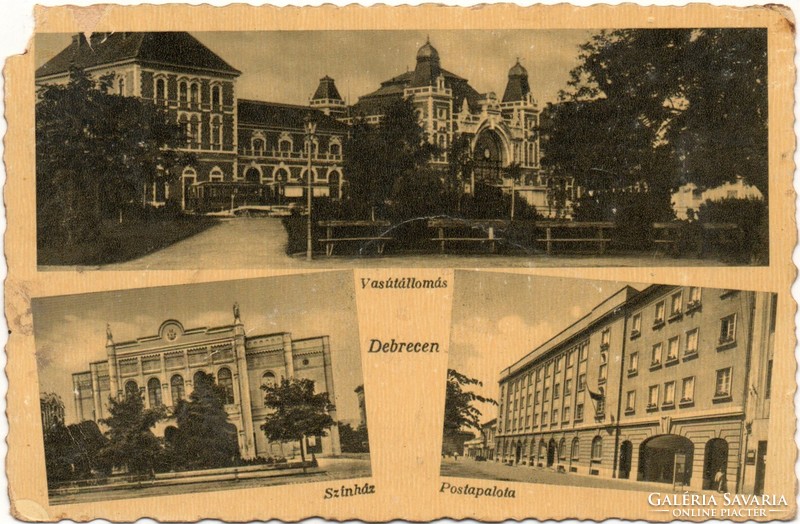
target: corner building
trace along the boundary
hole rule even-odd
[[[497,437],[497,460],[578,474],[671,484],[690,489],[715,489],[716,472],[723,472],[729,491],[763,493],[765,489],[770,394],[777,296],[769,293],[653,285],[640,292],[626,286],[556,336],[501,373]]]
[[[182,399],[188,399],[198,372],[209,373],[226,392],[225,408],[230,423],[237,427],[240,452],[243,458],[293,456],[299,453],[298,443],[269,442],[260,427],[268,413],[261,386],[288,378],[312,379],[317,393],[326,391],[331,399],[335,399],[330,344],[327,336],[299,339],[293,339],[290,333],[249,335],[237,314],[232,325],[186,329],[176,320],[165,320],[156,334],[122,342],[115,342],[109,330],[106,346],[107,359],[90,363],[88,371],[73,374],[74,403],[78,421],[91,420],[97,422],[108,416],[107,398],[142,391],[146,408],[166,405],[170,417],[156,426],[155,433],[162,437],[167,426],[173,425],[172,408]],[[310,438],[305,444],[308,450],[325,455],[339,455],[340,449],[336,410],[330,413],[335,422],[321,439]]]

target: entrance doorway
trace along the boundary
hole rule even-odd
[[[496,184],[501,183],[501,166],[505,163],[503,141],[496,131],[487,129],[481,132],[475,143],[473,156],[474,160],[474,166],[473,173],[477,180]]]
[[[722,472],[724,479],[726,475],[728,464],[728,443],[723,439],[719,438],[715,438],[708,441],[705,447],[703,481],[703,489],[721,489],[714,480],[718,472]]]
[[[643,481],[669,483],[677,482],[686,485],[690,484],[692,469],[693,445],[688,438],[677,435],[659,435],[643,442],[640,447],[639,458],[639,480]],[[676,479],[675,470],[676,457],[678,462],[684,466]]]
[[[521,453],[522,449],[520,444],[518,442],[515,446],[515,464],[519,464],[519,463],[521,459]]]
[[[632,443],[629,441],[624,441],[621,446],[620,451],[618,478],[623,479],[629,479],[630,475],[632,460]]]
[[[756,468],[754,491],[755,495],[762,495],[764,491],[765,474],[766,466],[767,441],[758,441]]]
[[[547,450],[547,467],[552,467],[555,461],[557,447],[555,442],[552,438],[549,442]]]

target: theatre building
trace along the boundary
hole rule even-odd
[[[197,373],[204,372],[213,376],[218,384],[226,390],[225,408],[230,423],[237,427],[240,453],[243,458],[266,457],[293,457],[300,453],[297,443],[268,442],[261,428],[268,411],[264,404],[264,392],[260,386],[280,381],[283,377],[314,380],[315,392],[327,392],[331,400],[335,399],[329,340],[327,336],[293,340],[291,333],[248,334],[235,306],[233,323],[225,326],[186,328],[177,320],[167,320],[162,323],[157,333],[128,341],[115,342],[109,328],[106,345],[106,359],[90,363],[88,371],[73,374],[74,405],[78,421],[91,420],[97,422],[108,416],[108,399],[142,391],[146,408],[165,406],[171,417],[157,425],[154,433],[163,437],[165,428],[176,423],[171,410],[181,400],[190,396]],[[324,438],[308,437],[307,450],[326,455],[338,455],[341,451],[335,410],[330,413],[334,421]]]
[[[497,460],[573,473],[670,484],[689,489],[717,489],[721,476],[729,491],[762,493],[764,488],[775,319],[776,295],[768,293],[654,285],[639,292],[628,286],[599,304],[590,313],[501,373],[497,437]]]

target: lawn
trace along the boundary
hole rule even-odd
[[[102,265],[132,260],[163,248],[208,229],[218,223],[218,218],[187,216],[186,217],[166,218],[127,219],[121,223],[112,219],[105,220],[101,223],[98,237],[91,242],[72,246],[57,244],[38,245],[37,260],[39,265]]]

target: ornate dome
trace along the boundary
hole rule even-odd
[[[528,72],[520,63],[518,58],[516,64],[509,70],[508,77],[528,77]]]
[[[437,50],[430,44],[429,37],[423,46],[418,50],[417,57],[417,61],[426,60],[439,61],[439,55]]]

